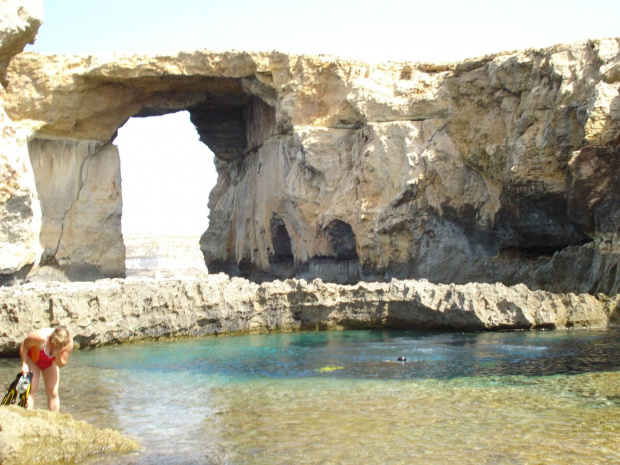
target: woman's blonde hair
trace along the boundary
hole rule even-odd
[[[70,343],[72,339],[70,332],[68,328],[63,326],[58,326],[60,327],[55,328],[51,334],[49,338],[50,344],[56,347],[61,349]]]

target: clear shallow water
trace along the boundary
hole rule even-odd
[[[406,332],[366,331],[348,332],[295,333],[211,338],[184,341],[136,344],[75,353],[61,375],[61,410],[96,425],[115,428],[140,440],[144,453],[92,463],[179,464],[403,464],[407,463],[444,464],[595,464],[620,463],[620,332],[524,332],[459,334]],[[0,381],[8,385],[14,376],[16,363],[4,360],[0,364]],[[409,359],[405,364],[395,361],[400,355]]]

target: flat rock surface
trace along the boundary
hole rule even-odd
[[[14,406],[1,406],[0,411],[0,462],[4,465],[47,465],[79,462],[101,454],[130,452],[138,449],[139,445],[135,441],[109,429],[97,429],[86,423],[75,421],[71,416],[37,409],[29,410]]]

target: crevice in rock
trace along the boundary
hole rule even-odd
[[[255,267],[250,257],[243,257],[237,265],[239,271],[239,275],[247,279],[251,279],[255,274]]]
[[[543,245],[536,245],[528,247],[503,247],[499,249],[498,258],[505,259],[523,259],[527,260],[531,259],[535,259],[539,257],[551,257],[556,253],[564,249],[566,247],[561,247],[550,245],[547,246]]]

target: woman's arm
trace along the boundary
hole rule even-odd
[[[72,341],[62,348],[52,352],[55,357],[55,362],[58,367],[64,367],[67,363],[73,349],[73,343]]]

